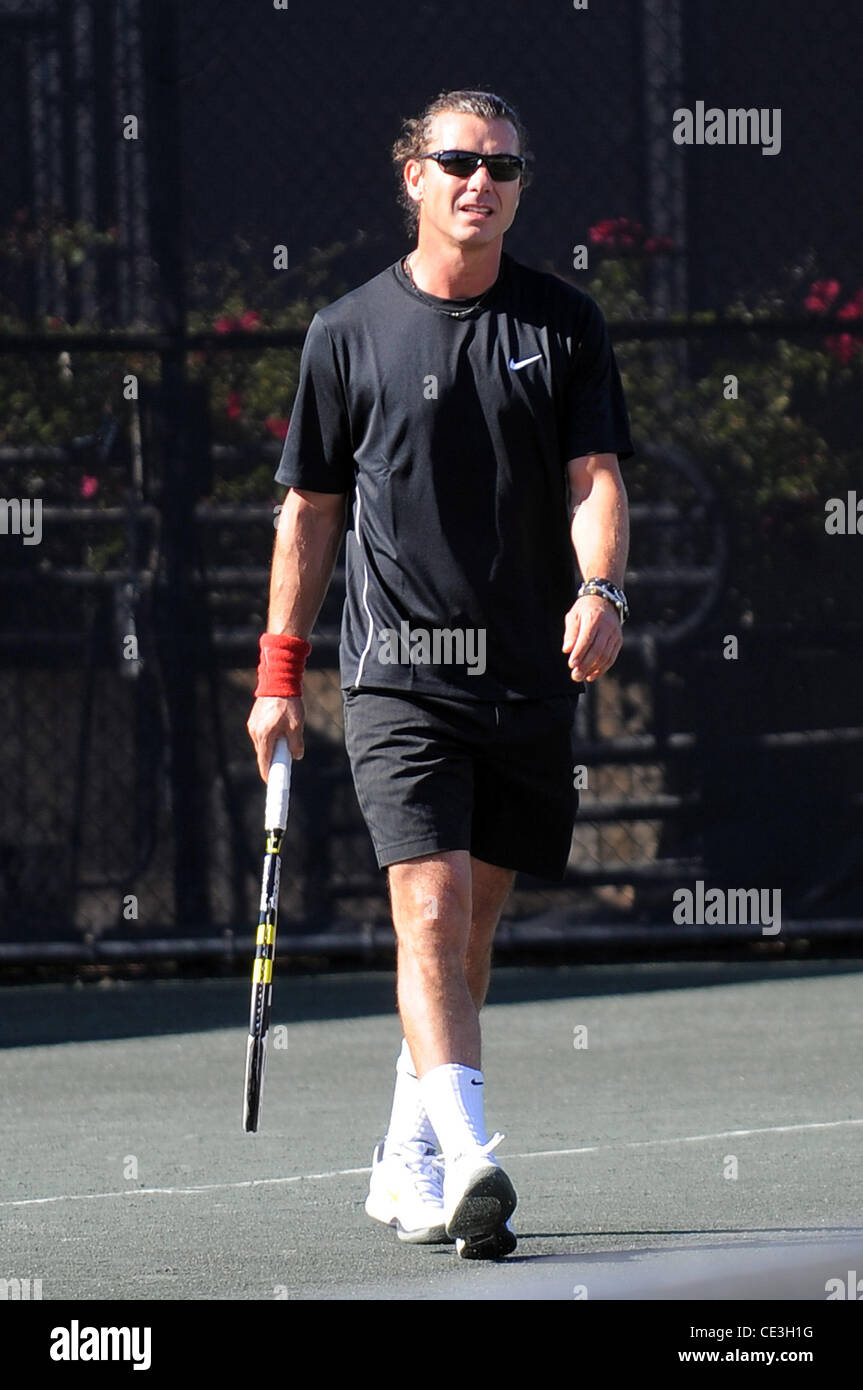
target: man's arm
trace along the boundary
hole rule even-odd
[[[568,463],[570,489],[571,537],[583,579],[595,577],[608,579],[618,587],[623,588],[629,544],[629,528],[627,499],[616,453],[585,455]],[[609,600],[596,596],[586,596],[577,600],[566,616],[563,651],[569,653],[569,663],[574,681],[593,681],[613,666],[622,645],[621,624],[616,610]]]
[[[272,563],[267,631],[308,640],[327,591],[338,554],[345,522],[345,494],[319,493],[291,488],[287,495],[279,518]],[[263,696],[256,699],[247,724],[256,752],[260,774],[265,781],[277,739],[285,735],[293,758],[300,759],[303,755],[304,708],[302,699]]]

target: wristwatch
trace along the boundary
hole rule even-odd
[[[615,606],[622,626],[629,616],[629,606],[624,591],[605,578],[592,577],[582,583],[578,591],[577,597],[590,596],[597,596],[607,599]]]

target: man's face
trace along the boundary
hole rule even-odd
[[[434,159],[407,161],[405,175],[409,194],[418,202],[421,229],[424,236],[433,231],[450,244],[482,246],[502,237],[514,220],[521,191],[521,180],[495,182],[484,165],[479,166],[469,178],[460,178],[444,172]],[[442,113],[433,119],[430,137],[425,146],[426,152],[456,149],[481,154],[520,153],[516,132],[510,123],[503,119],[487,120],[470,114]]]

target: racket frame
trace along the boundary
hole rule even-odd
[[[249,1036],[247,1041],[243,1117],[243,1130],[248,1133],[258,1131],[266,1068],[267,1043],[272,1003],[272,982],[276,942],[281,864],[281,851],[287,820],[290,786],[291,759],[285,739],[278,739],[268,776],[265,821],[266,844],[252,974]]]

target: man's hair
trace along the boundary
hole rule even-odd
[[[419,212],[418,204],[408,195],[403,175],[406,162],[428,152],[432,121],[440,114],[453,112],[474,115],[488,121],[500,119],[508,121],[515,129],[519,147],[518,151],[526,160],[521,177],[522,191],[531,181],[530,163],[532,156],[529,150],[527,132],[515,108],[501,97],[486,91],[457,89],[443,92],[433,99],[417,117],[404,119],[399,137],[392,146],[392,160],[398,184],[398,194],[408,230],[414,234],[418,226]]]

